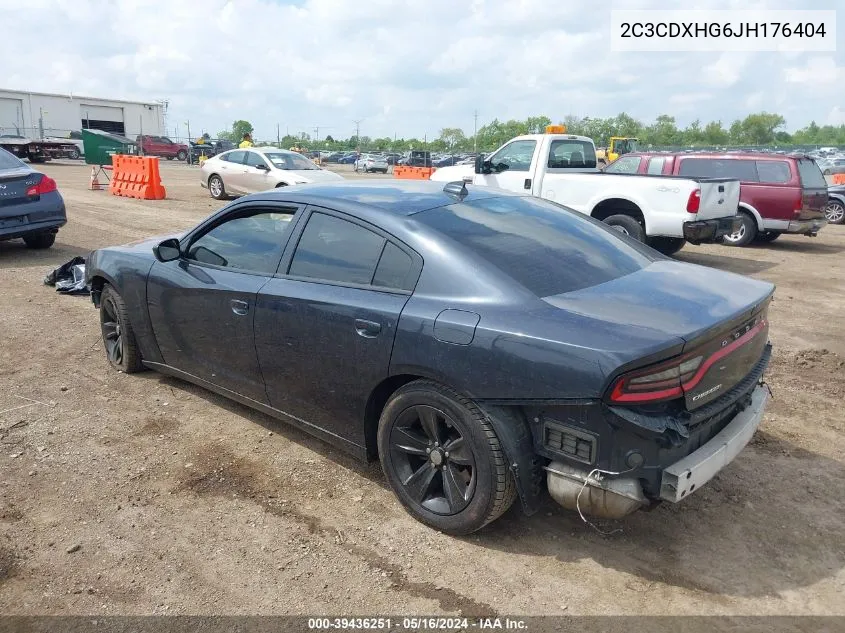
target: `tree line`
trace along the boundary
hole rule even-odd
[[[784,130],[785,118],[779,114],[760,112],[735,120],[726,127],[721,120],[704,123],[697,119],[685,127],[679,127],[673,115],[661,114],[653,122],[646,124],[623,112],[614,117],[605,118],[568,116],[558,123],[566,126],[568,133],[587,136],[593,139],[597,146],[607,146],[611,136],[637,137],[642,145],[658,148],[735,147],[777,147],[782,148],[822,146],[845,146],[845,125],[834,126],[830,125],[819,126],[815,121],[791,134]],[[359,150],[379,150],[401,152],[413,149],[426,149],[437,152],[471,152],[477,147],[478,151],[491,151],[515,136],[540,132],[553,123],[549,117],[542,115],[519,120],[502,121],[494,119],[477,130],[477,139],[457,127],[441,128],[438,138],[373,138],[366,136],[335,139],[329,135],[321,139],[313,139],[310,134],[286,135],[280,139],[260,139],[273,144],[279,143],[284,148],[297,146],[330,151]],[[219,132],[218,137],[239,141],[245,131],[252,132],[252,126],[247,120],[234,121],[231,131]]]

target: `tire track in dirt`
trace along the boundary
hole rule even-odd
[[[232,455],[218,446],[201,447],[194,461],[198,472],[180,481],[172,491],[174,494],[183,493],[229,497],[233,494],[249,499],[263,508],[265,512],[294,521],[304,526],[310,534],[328,543],[334,543],[341,531],[324,519],[295,509],[268,495],[259,485],[265,476],[265,469],[256,462]],[[466,617],[495,617],[498,613],[493,606],[475,600],[446,587],[442,587],[430,582],[422,582],[411,580],[402,568],[371,548],[354,543],[343,543],[343,547],[363,560],[370,569],[386,571],[393,581],[393,589],[404,592],[414,597],[435,601],[443,612],[457,612]]]

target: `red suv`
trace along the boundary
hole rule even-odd
[[[144,155],[165,157],[170,160],[175,158],[181,161],[185,161],[188,155],[188,149],[187,145],[176,143],[166,137],[147,135],[140,135],[136,137],[136,142],[140,153]]]
[[[741,184],[739,208],[742,224],[738,231],[724,238],[726,245],[743,246],[755,240],[759,242],[771,242],[785,232],[815,236],[826,223],[824,211],[828,201],[827,183],[814,160],[806,156],[758,152],[738,153],[662,153],[630,153],[620,157],[604,169],[611,173],[632,173],[689,177],[726,177],[739,179]]]

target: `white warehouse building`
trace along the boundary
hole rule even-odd
[[[60,94],[5,90],[0,88],[0,134],[24,136],[37,139],[47,136],[66,137],[69,132],[84,129],[97,129],[126,136],[134,140],[138,134],[163,135],[165,126],[166,103],[152,102],[138,102]]]

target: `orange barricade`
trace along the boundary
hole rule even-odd
[[[155,157],[146,157],[123,155],[112,155],[113,175],[109,185],[109,191],[114,195],[150,200],[159,200],[166,198],[166,191],[162,184],[159,169],[159,159]]]
[[[839,174],[834,174],[832,177],[832,184],[835,185],[845,184],[845,173],[841,173]]]
[[[436,168],[430,167],[417,167],[396,165],[394,168],[393,174],[394,178],[403,179],[415,179],[428,180]]]

